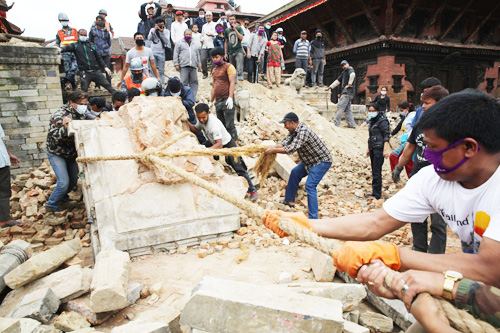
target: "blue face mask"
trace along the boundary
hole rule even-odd
[[[180,96],[181,92],[182,91],[180,91],[176,93],[170,92],[171,94],[171,96],[175,97]]]
[[[370,119],[372,119],[376,117],[377,117],[378,113],[379,112],[368,112],[368,115]]]
[[[79,40],[82,42],[86,42],[88,40],[88,36],[79,36]]]

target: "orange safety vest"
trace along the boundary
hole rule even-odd
[[[60,40],[61,40],[61,45],[64,46],[74,43],[78,41],[78,34],[76,29],[72,28],[71,27],[72,33],[71,35],[66,35],[65,33],[62,29],[58,31],[58,35]]]
[[[111,32],[110,26],[109,22],[105,21],[105,27],[110,34]]]
[[[131,75],[127,75],[124,80],[127,86],[127,90],[131,89],[132,88],[136,88],[140,90],[142,96],[146,94],[145,91],[142,90],[142,82],[140,83],[135,83],[132,81],[132,77]],[[143,76],[143,80],[144,80],[150,77],[144,75]]]

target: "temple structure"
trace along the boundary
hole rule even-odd
[[[0,0],[0,33],[5,33],[15,35],[20,35],[24,32],[19,27],[12,23],[7,20],[6,15],[7,17],[7,12],[13,7],[14,3],[12,5],[8,6],[5,0]]]
[[[392,100],[391,106],[393,110],[400,101],[418,102],[421,91],[417,85],[428,76],[437,76],[451,93],[468,88],[478,88],[493,96],[499,96],[498,83],[500,59],[500,1],[472,0],[371,0],[340,1],[336,0],[295,0],[262,18],[264,22],[271,21],[274,29],[282,27],[288,40],[287,46],[288,52],[287,69],[290,73],[294,68],[294,56],[290,49],[302,30],[308,31],[308,40],[314,38],[316,29],[323,30],[326,42],[327,64],[325,71],[325,84],[333,82],[341,71],[340,63],[344,58],[355,68],[357,76],[356,85],[357,93],[355,103],[364,103],[368,97],[374,98],[384,86],[388,88],[388,93]]]

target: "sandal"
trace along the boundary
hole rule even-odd
[[[280,200],[279,203],[282,204],[286,205],[293,208],[295,205],[295,203],[287,201],[283,199],[284,200]]]
[[[13,220],[8,223],[9,224],[3,225],[0,224],[1,229],[2,228],[6,228],[9,227],[16,226],[16,225],[21,227],[24,226],[24,223],[17,221]]]

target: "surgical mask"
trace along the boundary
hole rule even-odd
[[[184,36],[184,39],[189,42],[189,40],[190,42],[192,37],[190,36]]]
[[[158,97],[158,93],[156,92],[150,94],[147,96]]]
[[[82,42],[86,42],[88,40],[88,36],[79,36],[79,40]]]
[[[140,73],[132,73],[132,76],[133,80],[137,81],[141,81],[143,77],[143,73],[142,72]]]
[[[400,111],[400,116],[402,117],[406,117],[406,112],[402,111],[401,113]]]
[[[63,27],[65,27],[69,26],[69,22],[65,21],[67,22],[60,22]]]
[[[263,29],[259,29],[258,32],[259,35],[263,35],[264,34],[264,30]]]
[[[373,119],[373,118],[377,117],[378,113],[379,112],[368,112],[369,119]]]
[[[180,91],[176,93],[170,92],[171,96],[174,97],[180,96],[181,92],[182,91]]]
[[[205,15],[199,15],[200,18],[203,19],[205,18]]]
[[[272,27],[270,25],[266,25],[265,27],[266,29],[270,29]]]
[[[219,33],[223,31],[223,28],[221,27],[217,27],[216,30],[218,33]]]
[[[139,46],[143,46],[145,45],[145,41],[142,39],[139,39],[135,40],[136,45]]]
[[[381,91],[381,95],[386,95],[387,92],[385,91]]]
[[[465,140],[464,138],[441,150],[433,151],[426,148],[424,154],[425,159],[434,166],[434,169],[437,174],[447,174],[457,169],[465,163],[469,159],[465,156],[458,164],[451,168],[443,166],[442,161],[443,154],[447,151],[457,146]],[[478,151],[481,149],[478,147]]]
[[[221,65],[222,64],[222,60],[221,60],[217,62],[214,61],[213,63],[217,66]]]
[[[77,105],[76,111],[81,115],[85,114],[88,108],[87,105]]]

